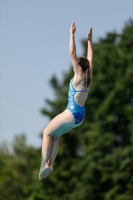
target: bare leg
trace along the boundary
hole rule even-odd
[[[48,176],[53,169],[53,163],[56,157],[58,151],[59,145],[59,137],[63,134],[75,127],[74,121],[75,122],[73,115],[67,110],[64,111],[64,112],[56,116],[48,125],[45,129],[43,133],[42,152],[41,166],[39,174],[39,180]],[[49,159],[49,163],[48,161]]]
[[[41,167],[46,163],[47,163],[49,156],[51,148],[52,142],[52,137],[51,136],[47,136],[45,133],[45,130],[43,135],[42,150],[42,156],[41,163]]]
[[[41,165],[39,175],[39,180],[41,180],[43,178],[45,170],[49,168],[49,166],[47,162],[48,162],[48,160],[51,148],[52,142],[52,137],[47,135],[45,129],[43,132],[42,150],[42,152]]]
[[[52,145],[50,154],[49,161],[48,163],[51,170],[53,170],[53,164],[57,155],[57,154],[59,147],[59,137],[55,138],[53,136],[52,141]]]
[[[49,158],[49,162],[48,160],[49,169],[48,167],[46,176],[48,176],[53,170],[53,164],[57,155],[59,148],[59,136],[56,136],[56,135],[60,135],[64,134],[72,129],[73,128],[67,127],[66,127],[61,130],[54,136],[52,138],[52,144],[50,153]]]

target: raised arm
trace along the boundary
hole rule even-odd
[[[87,59],[89,60],[90,66],[90,70],[91,76],[92,78],[92,73],[93,73],[92,69],[93,65],[93,52],[92,39],[92,28],[90,28],[90,29],[87,36],[88,44],[87,57]]]
[[[70,39],[69,48],[69,52],[71,59],[73,67],[75,73],[78,73],[79,72],[79,68],[80,68],[79,64],[77,60],[76,52],[76,48],[74,34],[76,30],[75,24],[73,21],[70,28]]]
[[[72,22],[70,30],[70,40],[69,47],[69,51],[70,57],[72,55],[76,55],[76,50],[75,41],[74,34],[76,30],[75,24],[76,23]]]

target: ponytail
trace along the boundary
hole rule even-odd
[[[80,57],[76,60],[78,60],[78,62],[86,76],[86,87],[89,87],[91,82],[90,70],[90,66],[89,61],[87,58],[83,57]]]
[[[86,71],[86,87],[89,87],[91,82],[90,71],[89,73],[89,68],[87,68]]]

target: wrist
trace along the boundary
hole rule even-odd
[[[87,41],[90,42],[93,40],[91,38],[87,38]]]
[[[75,34],[71,32],[70,31],[70,35],[74,36],[73,35]]]

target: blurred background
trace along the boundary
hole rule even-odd
[[[83,200],[133,200],[133,167],[132,163],[133,157],[133,64],[133,2],[130,0],[94,1],[92,2],[87,0],[74,2],[69,0],[65,2],[59,0],[55,1],[35,0],[22,1],[12,0],[0,0],[0,93],[1,95],[0,102],[0,187],[1,192],[0,200],[8,199],[9,200],[23,199],[32,200],[54,200],[58,199]],[[86,42],[86,38],[89,28],[93,27],[94,65],[94,76],[87,103],[86,104],[86,117],[82,126],[61,137],[60,150],[54,165],[55,170],[47,179],[41,182],[38,181],[38,174],[40,165],[42,134],[43,130],[51,118],[65,109],[67,102],[68,85],[73,73],[71,69],[71,63],[68,50],[69,44],[69,31],[72,20],[76,23],[76,32],[75,36],[77,51],[77,56],[86,55],[87,46]]]

